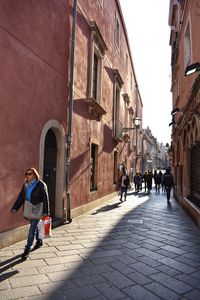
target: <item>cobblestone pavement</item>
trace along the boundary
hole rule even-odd
[[[72,224],[67,224],[53,230],[53,238],[45,240],[43,247],[31,253],[28,259],[22,262],[20,258],[25,242],[18,243],[0,251],[0,270],[1,274],[0,289],[0,299],[66,299],[70,300],[89,299],[101,300],[108,299],[137,299],[148,300],[165,299],[169,300],[176,299],[184,300],[189,299],[193,300],[200,299],[200,231],[177,203],[172,198],[170,206],[167,203],[165,194],[156,195],[154,189],[150,195],[142,193],[135,195],[130,192],[126,202],[119,202],[118,198],[114,198],[105,205],[89,212],[73,220]]]

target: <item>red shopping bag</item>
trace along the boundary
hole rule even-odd
[[[51,229],[52,225],[52,221],[51,217],[47,216],[43,217],[39,222],[38,224],[39,238],[41,239],[43,239],[47,238],[52,237],[52,233]]]

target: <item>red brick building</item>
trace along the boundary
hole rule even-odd
[[[175,192],[176,198],[200,225],[200,142],[200,72],[200,42],[199,38],[200,18],[200,1],[196,0],[181,0],[183,1],[170,0],[169,23],[171,29],[170,44],[172,48],[172,58],[171,62],[172,68],[172,88],[173,99],[172,122],[172,138],[173,164],[177,188]]]
[[[0,143],[1,150],[0,161],[1,172],[0,209],[1,213],[0,232],[1,247],[22,239],[26,236],[27,224],[22,216],[22,212],[18,212],[15,216],[11,216],[10,209],[16,199],[23,182],[25,169],[31,166],[36,167],[49,188],[51,215],[54,221],[63,221],[66,216],[66,146],[68,127],[68,110],[70,67],[71,36],[73,16],[74,1],[58,0],[29,1],[15,0],[1,0],[0,5],[0,32],[1,36],[0,51],[0,63],[1,67],[0,78],[0,117],[0,126],[1,130]],[[70,170],[70,211],[72,218],[107,200],[116,193],[120,168],[124,164],[128,170],[137,168],[136,162],[140,166],[140,158],[136,161],[140,139],[140,129],[128,130],[125,135],[123,128],[134,128],[135,117],[142,118],[142,103],[136,78],[125,26],[119,3],[118,1],[79,0],[77,8],[73,96],[72,135]]]

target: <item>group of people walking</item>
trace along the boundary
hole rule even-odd
[[[153,173],[151,170],[145,171],[144,175],[140,172],[136,172],[135,176],[133,178],[133,182],[136,194],[137,193],[143,190],[143,182],[144,184],[144,191],[149,193],[152,189],[153,181],[154,179],[155,189],[156,193],[159,193],[161,189],[163,191],[161,192],[166,192],[167,198],[168,203],[170,199],[171,189],[175,186],[174,181],[174,179],[172,174],[170,168],[167,168],[165,173],[164,173],[160,170],[161,171],[154,170],[154,172]],[[122,198],[124,194],[124,200],[126,200],[127,192],[128,188],[130,184],[130,180],[126,170],[125,167],[122,171],[122,175],[120,177],[120,201],[122,201]]]
[[[25,179],[20,192],[16,201],[11,209],[11,212],[14,216],[21,206],[24,206],[24,217],[29,220],[30,224],[27,241],[24,251],[21,256],[25,260],[28,256],[33,244],[34,238],[36,238],[36,243],[33,249],[34,250],[38,249],[43,245],[43,241],[39,235],[38,227],[39,221],[42,218],[49,215],[49,200],[47,188],[46,184],[41,180],[38,171],[34,168],[28,168],[25,173]],[[152,182],[154,178],[156,192],[159,192],[162,185],[162,191],[166,191],[167,196],[167,200],[169,203],[171,190],[174,185],[174,180],[172,175],[170,169],[167,169],[165,173],[154,171],[154,173],[149,169],[143,176],[141,172],[136,173],[133,180],[135,187],[136,192],[142,191],[142,186],[144,182],[144,190],[150,192],[152,188]],[[127,191],[129,187],[130,183],[130,179],[125,168],[123,168],[119,181],[120,187],[120,201],[126,200],[127,195]],[[32,217],[27,217],[25,214],[25,208],[32,214]],[[41,210],[36,212],[36,208]]]

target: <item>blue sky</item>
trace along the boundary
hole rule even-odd
[[[152,131],[152,134],[157,138],[158,142],[169,143],[171,139],[171,127],[168,126],[171,121],[172,97],[170,90],[171,82],[171,68],[170,64],[171,58],[171,50],[169,45],[170,31],[170,27],[168,26],[169,0],[145,0],[141,1],[137,0],[120,0],[122,10],[128,34],[129,41],[131,49],[134,66],[139,88],[143,103],[143,126],[145,129],[148,125]]]

